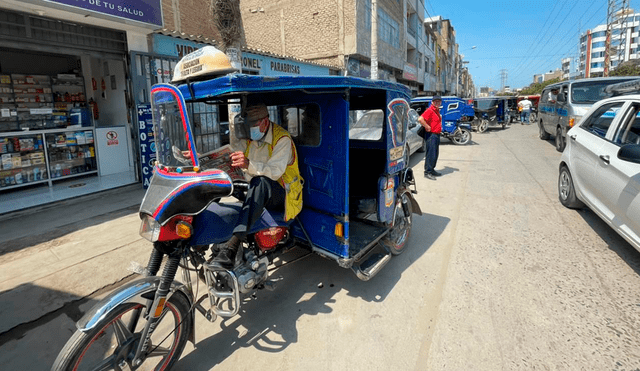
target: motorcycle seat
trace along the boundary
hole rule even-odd
[[[233,230],[237,224],[242,205],[239,201],[232,203],[213,203],[205,210],[194,218],[194,234],[191,241],[191,245],[206,245],[214,243],[222,243],[227,241],[231,238]],[[262,215],[249,232],[249,234],[272,227],[281,226],[288,226],[284,219],[284,210],[263,210]]]

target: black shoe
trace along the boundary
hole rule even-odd
[[[436,180],[436,178],[433,174],[429,173],[426,173],[424,174],[425,178],[432,180]]]
[[[238,237],[232,236],[225,247],[222,247],[216,256],[212,260],[209,264],[212,268],[225,269],[229,269],[233,267],[235,261],[235,257],[240,241]]]
[[[431,172],[431,174],[437,177],[442,175],[442,174],[434,170],[434,171]]]
[[[212,268],[223,269],[228,269],[232,268],[235,260],[235,251],[232,250],[226,247],[220,249],[219,253],[215,256],[209,264]]]

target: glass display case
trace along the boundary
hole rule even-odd
[[[90,112],[85,101],[84,78],[71,74],[59,74],[55,76],[19,74],[0,75],[0,190],[47,182],[51,185],[53,181],[98,172],[94,139],[95,132]]]

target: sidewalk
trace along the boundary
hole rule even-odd
[[[138,235],[139,224],[138,209],[145,192],[140,183],[70,200],[0,216],[0,363],[3,369],[14,370],[31,370],[48,369],[59,351],[74,330],[74,322],[96,302],[98,296],[106,294],[111,286],[127,279],[132,274],[127,270],[133,260],[145,265],[149,255],[150,244]]]

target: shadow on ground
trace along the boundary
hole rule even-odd
[[[274,292],[263,291],[257,292],[257,298],[248,297],[241,307],[239,315],[232,318],[220,320],[210,326],[216,326],[220,323],[221,331],[197,343],[195,349],[176,364],[176,369],[210,370],[239,349],[251,347],[263,352],[280,352],[298,341],[297,322],[304,316],[312,316],[333,311],[332,304],[336,302],[335,295],[342,290],[349,296],[375,303],[383,302],[401,278],[403,273],[428,250],[449,224],[450,219],[430,214],[424,214],[420,216],[414,215],[413,231],[429,231],[410,239],[408,248],[403,254],[393,258],[376,277],[367,282],[360,281],[351,270],[339,267],[335,262],[312,255],[296,263],[277,270],[272,276],[283,278]]]

